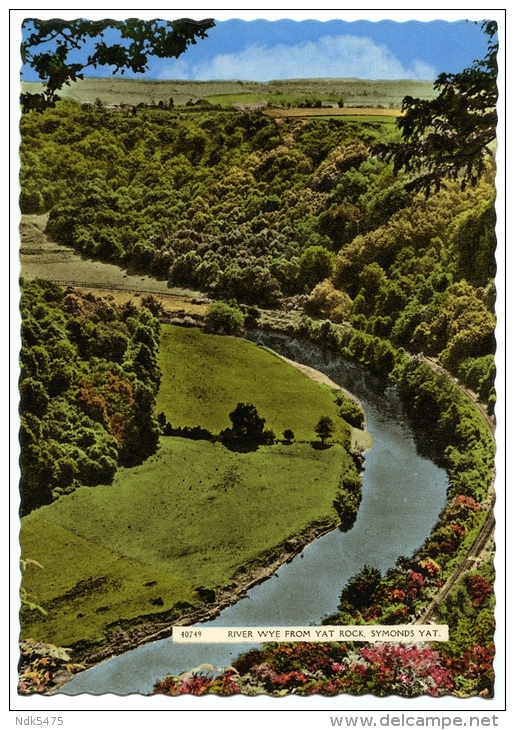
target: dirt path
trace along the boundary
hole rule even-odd
[[[483,561],[494,544],[495,520],[494,512],[495,496],[495,478],[493,477],[489,487],[487,500],[488,510],[488,516],[478,536],[468,551],[432,601],[422,615],[418,617],[414,623],[419,624],[425,624],[435,619],[438,607],[443,603],[459,580],[468,572],[477,568]],[[467,388],[455,377],[434,359],[421,355],[417,355],[413,357],[428,364],[432,370],[450,380],[473,404],[481,415],[492,435],[495,439],[495,419],[488,412],[486,407],[474,392]]]
[[[202,293],[187,290],[168,288],[166,281],[159,281],[147,275],[130,274],[119,266],[85,258],[71,248],[50,241],[44,233],[48,215],[22,215],[20,226],[20,274],[27,279],[41,278],[63,286],[68,286],[79,289],[82,293],[92,293],[98,296],[109,296],[119,305],[143,295],[152,295],[161,303],[166,313],[206,314],[209,302]]]

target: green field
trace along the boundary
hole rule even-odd
[[[271,105],[289,105],[293,107],[302,105],[307,99],[315,101],[314,95],[301,95],[293,93],[281,92],[270,93],[265,90],[261,93],[240,93],[211,95],[203,98],[213,105],[218,105],[225,108],[229,108],[236,104],[246,104],[264,101]],[[316,95],[316,99],[325,104],[336,103],[338,102],[337,94],[320,93]]]
[[[308,98],[316,98],[325,103],[330,101],[335,102],[343,98],[346,106],[353,106],[367,104],[387,106],[391,103],[400,108],[403,98],[409,96],[431,99],[436,96],[432,82],[408,80],[318,79],[295,79],[264,82],[234,81],[199,81],[127,79],[119,77],[103,78],[86,78],[64,87],[61,92],[62,98],[73,99],[81,103],[94,103],[98,98],[104,104],[157,104],[161,101],[167,103],[173,97],[175,106],[183,106],[192,100],[206,99],[213,104],[221,104],[225,109],[235,103],[246,103],[264,100],[274,104],[303,102]],[[23,92],[42,93],[42,83],[23,82],[22,87]]]
[[[314,428],[321,415],[330,415],[337,427],[334,438],[348,447],[350,443],[350,430],[348,425],[338,417],[333,391],[327,386],[316,383],[275,355],[253,343],[237,338],[203,334],[200,330],[163,325],[159,362],[163,375],[157,402],[157,411],[163,411],[173,426],[200,426],[216,433],[231,426],[229,415],[239,401],[253,403],[266,421],[266,427],[271,428],[280,439],[285,429],[294,430],[296,441],[312,441],[316,439]]]
[[[30,562],[24,574],[24,588],[48,614],[26,608],[22,610],[22,636],[63,646],[85,646],[109,642],[110,632],[129,623],[148,623],[175,618],[184,609],[203,602],[196,588],[218,588],[278,556],[286,540],[302,535],[311,524],[332,525],[339,521],[332,505],[342,473],[355,473],[353,461],[340,443],[320,451],[310,443],[277,444],[249,453],[231,452],[220,443],[161,437],[159,451],[138,467],[119,470],[112,485],[78,489],[50,505],[37,509],[23,519],[20,537],[22,558],[39,561],[43,570]],[[218,428],[229,424],[227,414],[240,398],[254,402],[276,431],[289,427],[308,442],[314,440],[313,426],[321,413],[335,414],[331,389],[313,381],[265,350],[239,339],[204,335],[201,331],[164,327],[160,360],[164,373],[159,405],[176,424]],[[349,433],[342,421],[342,434]]]

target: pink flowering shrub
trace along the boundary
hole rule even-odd
[[[430,579],[438,576],[441,571],[440,566],[433,560],[428,558],[419,562],[419,568],[421,573]]]
[[[454,687],[452,676],[444,666],[438,653],[429,646],[383,644],[378,646],[367,647],[360,650],[361,659],[366,661],[367,675],[373,679],[374,692],[381,695],[388,694],[397,694],[408,697],[426,694],[433,696],[439,696],[450,693]]]
[[[482,697],[493,697],[494,675],[493,661],[495,654],[495,648],[493,643],[483,647],[476,644],[457,657],[450,657],[445,660],[446,669],[454,675],[458,695],[469,696],[471,688]]]
[[[367,608],[365,608],[361,611],[361,615],[365,622],[369,623],[380,619],[383,613],[383,610],[381,606],[377,604],[373,604]]]
[[[460,541],[463,540],[466,535],[466,529],[461,524],[457,523],[451,523],[451,528],[453,532],[458,538]]]
[[[446,508],[443,516],[445,517],[446,521],[459,519],[460,520],[467,520],[471,513],[476,513],[482,510],[481,504],[468,495],[459,495],[453,499]]]
[[[408,607],[406,606],[402,606],[398,608],[397,608],[393,614],[395,618],[397,623],[403,623],[407,620],[409,613]]]
[[[234,666],[240,674],[245,674],[257,665],[265,664],[279,674],[291,672],[297,670],[312,673],[320,672],[327,673],[330,669],[331,663],[346,654],[347,646],[343,643],[337,645],[321,643],[301,643],[269,644],[261,650],[253,650],[241,656],[234,662]]]
[[[274,695],[297,694],[301,695],[370,694],[381,696],[395,694],[407,697],[423,695],[439,696],[453,692],[454,684],[449,668],[445,666],[439,653],[428,646],[384,644],[349,650],[345,645],[331,644],[304,643],[276,645],[244,655],[236,662],[236,666],[226,670],[218,676],[209,676],[190,672],[177,677],[167,677],[156,685],[154,692],[169,695],[191,694],[198,695],[211,694],[228,695],[240,693],[245,694],[267,694]],[[303,669],[294,668],[305,659]]]
[[[406,598],[406,592],[401,589],[394,589],[389,592],[387,598],[392,603],[403,603]]]

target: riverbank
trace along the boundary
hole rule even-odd
[[[257,567],[246,574],[239,574],[231,584],[220,589],[213,603],[203,605],[164,621],[145,624],[132,628],[120,629],[113,634],[109,644],[80,656],[73,656],[72,660],[83,665],[84,671],[137,648],[172,636],[174,626],[187,626],[211,620],[218,616],[222,611],[243,599],[249,590],[272,577],[280,567],[289,563],[307,547],[321,537],[337,528],[338,520],[331,524],[310,526],[302,536],[286,542],[279,555],[268,564]],[[54,686],[44,694],[52,695],[57,692],[76,675],[64,668],[53,677]]]
[[[46,571],[29,570],[26,586],[31,595],[37,595],[47,614],[23,613],[24,635],[75,649],[71,660],[89,666],[170,634],[174,622],[189,623],[211,618],[240,599],[246,590],[261,583],[308,544],[338,524],[334,504],[352,481],[354,498],[359,482],[356,459],[348,453],[348,427],[339,419],[332,389],[320,386],[268,352],[238,338],[218,337],[189,329],[163,326],[162,358],[175,362],[178,356],[192,369],[179,379],[188,393],[187,408],[200,399],[192,420],[218,432],[220,425],[203,422],[205,401],[210,402],[209,419],[219,410],[226,420],[235,400],[248,396],[278,434],[293,425],[296,441],[265,446],[252,453],[231,452],[219,443],[163,436],[159,450],[141,466],[120,470],[112,485],[79,490],[33,512],[22,521],[21,539],[23,554],[34,556]],[[346,449],[339,442],[325,448],[312,443],[315,414],[327,412],[344,427]],[[194,363],[207,350],[219,366],[228,361],[217,376],[211,367],[211,380],[216,390],[216,402],[198,388],[204,381]],[[177,397],[173,413],[167,414],[176,425],[190,422]],[[178,375],[177,368],[163,368],[163,389]],[[67,561],[70,550],[78,556],[74,562]],[[244,392],[235,391],[242,377]]]
[[[366,415],[361,402],[356,396],[336,383],[323,373],[315,369],[292,360],[284,356],[276,354],[280,358],[303,373],[316,382],[326,385],[332,389],[341,393],[359,407],[363,413],[363,429],[352,428],[351,439],[351,447],[354,452],[364,453],[372,448],[374,441],[372,436],[367,430]]]

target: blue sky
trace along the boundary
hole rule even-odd
[[[463,21],[451,23],[445,21],[400,23],[393,21],[351,21],[244,21],[235,19],[220,23],[209,32],[209,38],[190,49],[176,61],[157,64],[150,70],[161,78],[185,78],[201,80],[237,78],[260,81],[289,78],[316,77],[352,77],[372,79],[414,78],[432,80],[442,71],[457,72],[484,55],[486,48],[485,37],[478,26]]]
[[[179,59],[150,59],[149,69],[144,77],[153,79],[226,80],[233,79],[259,81],[290,78],[319,77],[381,79],[420,79],[433,81],[439,73],[460,71],[485,55],[488,40],[478,24],[461,20],[406,21],[384,20],[294,20],[287,18],[279,20],[246,20],[235,17],[215,22],[216,26],[209,31],[207,38],[190,47]],[[111,68],[85,70],[85,76],[110,75]],[[39,80],[30,70],[24,69],[23,80]],[[204,15],[216,18],[216,10]],[[162,10],[159,17],[166,17]]]

